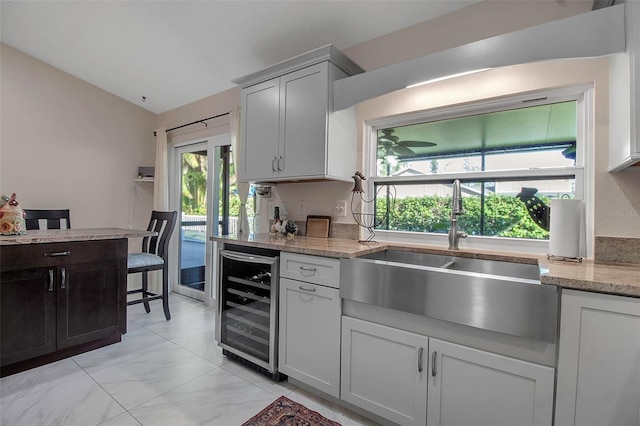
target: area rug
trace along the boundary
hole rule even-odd
[[[247,421],[241,426],[342,426],[338,423],[328,419],[316,412],[283,396],[281,396],[259,413]]]

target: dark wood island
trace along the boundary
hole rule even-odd
[[[122,229],[79,229],[71,230],[28,231],[28,235],[0,237],[0,375],[1,377],[121,341],[121,335],[126,332],[126,303],[128,238],[153,235],[153,232]]]

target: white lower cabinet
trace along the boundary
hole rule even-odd
[[[434,426],[439,425],[464,426],[485,426],[552,425],[554,372],[552,368],[482,351],[358,319],[342,317],[342,360],[341,399],[400,425]]]
[[[543,425],[551,425],[552,421],[554,376],[554,370],[551,368],[431,338],[429,342],[429,355],[428,418],[427,425],[432,426],[441,425],[464,426],[490,425],[494,426]]]
[[[427,364],[428,338],[412,333],[348,317],[342,317],[342,364],[341,398],[346,401],[377,415],[402,425],[426,426],[427,377]]]
[[[555,426],[576,425],[611,425],[640,426],[640,299],[577,291],[563,290],[559,351]]]
[[[337,398],[340,390],[340,337],[341,303],[338,289],[284,278],[280,279],[279,321],[279,370],[289,376]]]

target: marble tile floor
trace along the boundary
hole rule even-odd
[[[128,331],[122,342],[37,368],[0,379],[0,426],[32,426],[49,425],[82,426],[196,425],[239,426],[280,396],[284,395],[345,426],[372,426],[374,423],[352,412],[295,387],[287,382],[277,383],[224,357],[214,340],[215,311],[200,302],[174,293],[170,299],[172,320],[167,322],[158,302],[151,304],[151,314],[145,314],[142,304],[128,307]]]

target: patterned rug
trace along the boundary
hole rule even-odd
[[[283,396],[281,396],[259,413],[247,421],[241,426],[342,426],[338,423],[328,419],[298,403],[295,402]]]

